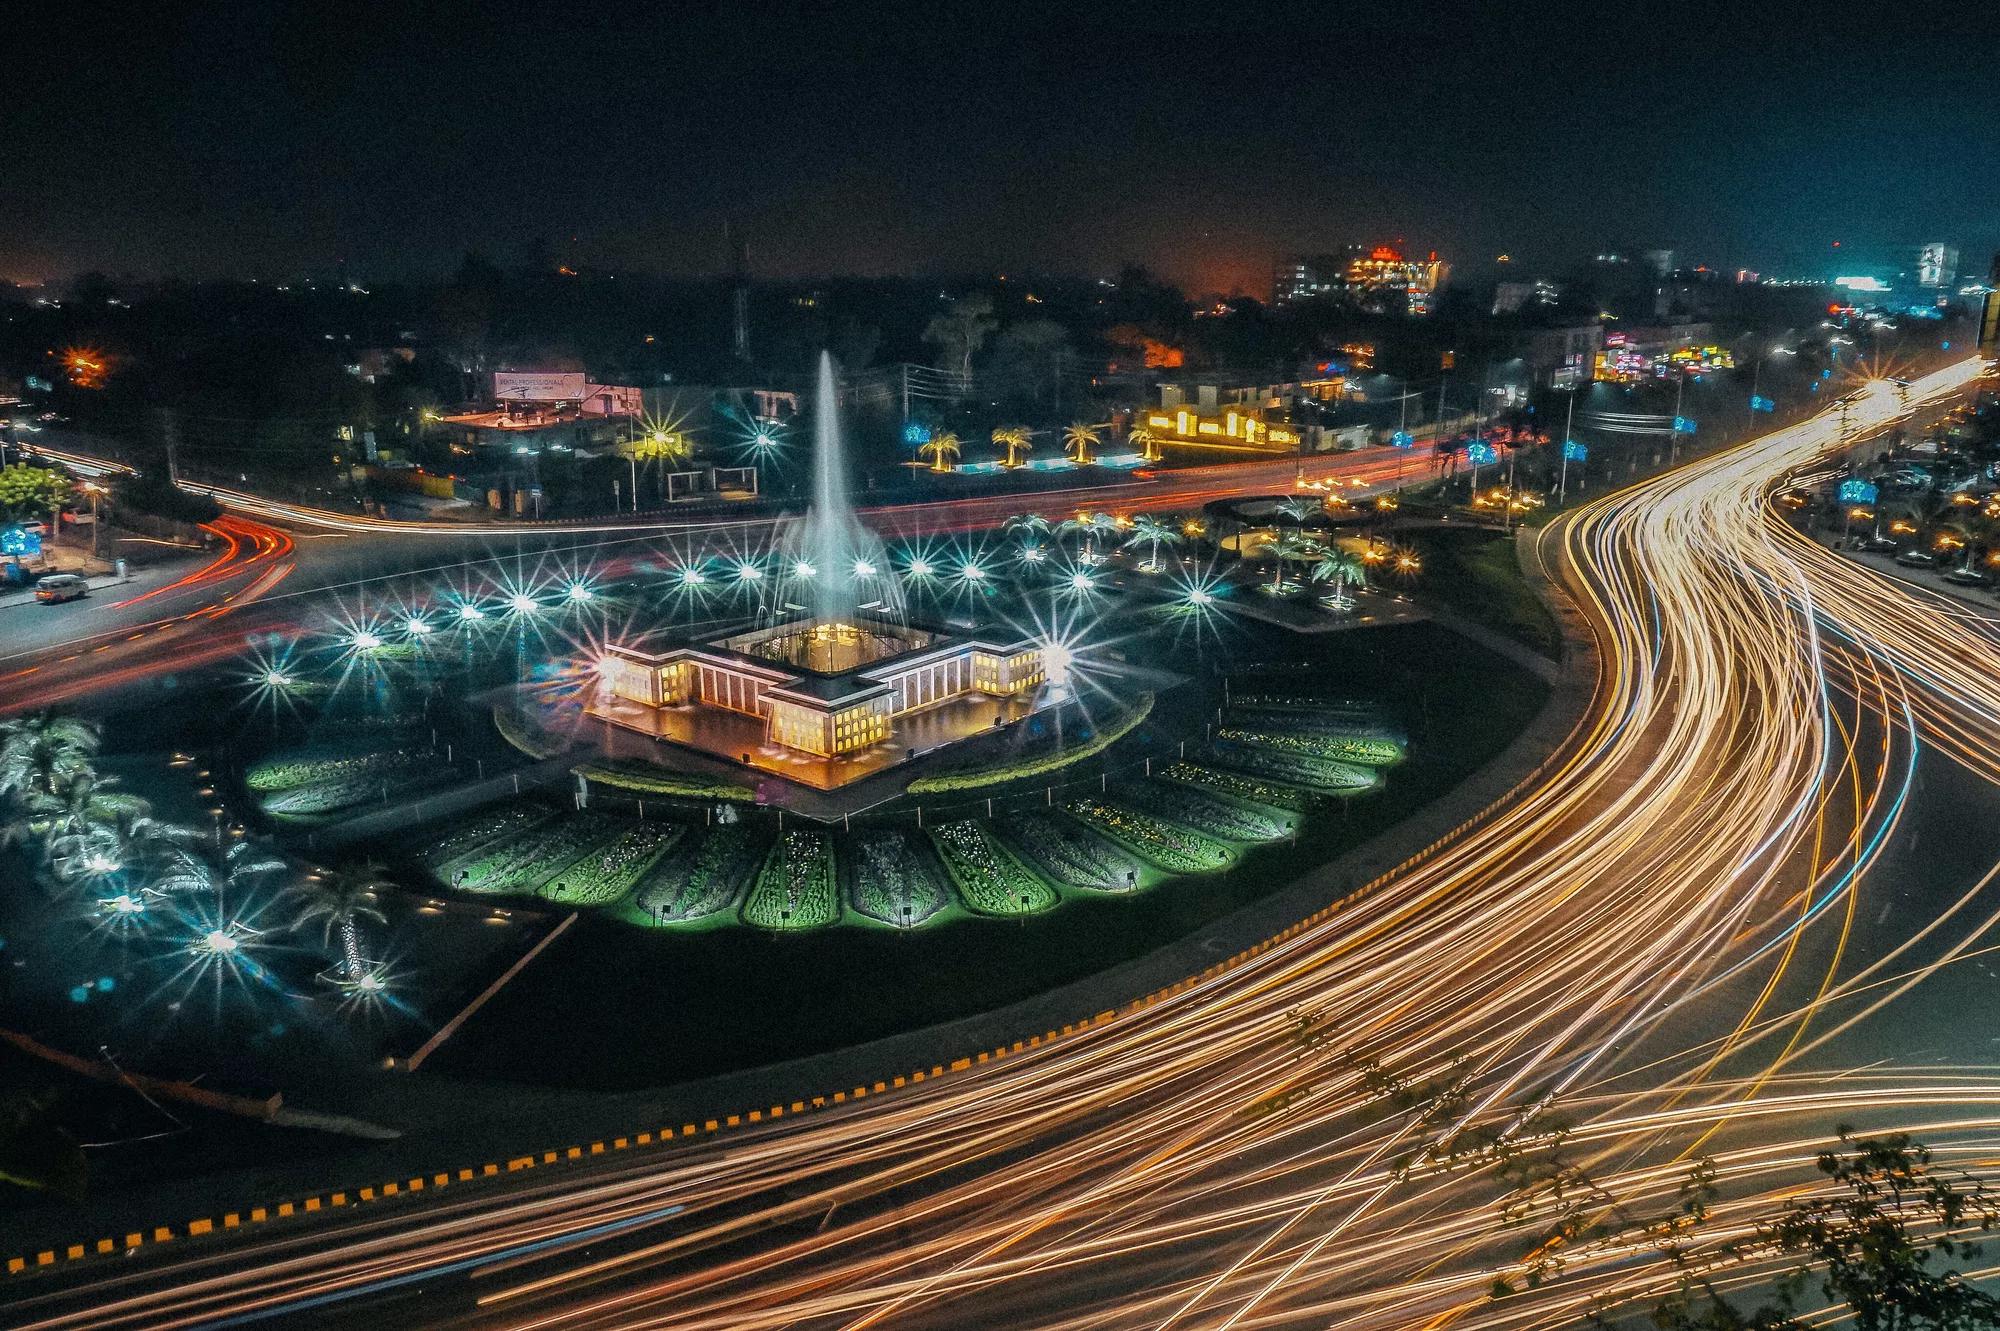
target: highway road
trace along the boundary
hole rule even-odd
[[[1838,1122],[1909,1129],[1951,1162],[1989,1161],[2000,1138],[2000,1077],[1964,1038],[1937,1059],[1882,1034],[1989,957],[2000,836],[1938,835],[1937,811],[1992,809],[1999,771],[1978,741],[2000,717],[1994,621],[1949,611],[1803,538],[1766,501],[1773,487],[1848,441],[1829,413],[1595,501],[1550,524],[1535,549],[1595,643],[1596,681],[1588,713],[1542,775],[1462,840],[1233,967],[1127,1016],[1018,1056],[869,1100],[663,1152],[439,1193],[419,1200],[66,1267],[19,1291],[10,1318],[35,1328],[355,1324],[544,1328],[987,1327],[1116,1328],[1574,1326],[1592,1311],[1641,1310],[1696,1266],[1729,1288],[1768,1272],[1769,1256],[1723,1254],[1780,1200],[1818,1186],[1810,1160]],[[1660,1237],[1698,1159],[1711,1162],[1718,1199],[1701,1227]],[[1854,433],[1882,428],[1906,410],[1888,385],[1871,385],[1851,409]],[[1980,367],[1969,361],[1916,382],[1916,407],[1961,391]]]

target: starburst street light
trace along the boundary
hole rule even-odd
[[[383,647],[383,639],[373,631],[364,629],[356,631],[350,635],[347,641],[350,648],[358,652],[369,652]]]
[[[507,603],[511,612],[522,615],[534,614],[542,608],[540,602],[527,592],[516,592],[510,596]]]
[[[459,618],[462,622],[472,622],[482,620],[486,618],[485,612],[474,602],[465,602],[459,606],[457,613]]]
[[[1095,585],[1094,581],[1088,573],[1081,571],[1071,573],[1067,580],[1067,584],[1070,589],[1077,592],[1088,592],[1094,589]]]
[[[258,682],[272,689],[285,689],[295,682],[294,677],[280,668],[274,667],[264,671],[258,678]]]
[[[585,603],[594,599],[594,594],[589,586],[580,580],[569,584],[564,592],[567,600],[573,603]]]
[[[920,556],[911,559],[907,569],[911,577],[925,578],[933,576],[935,572],[934,565],[927,559]]]
[[[756,564],[745,561],[736,567],[736,577],[742,582],[756,582],[762,580],[765,572]]]
[[[419,638],[430,635],[434,630],[433,626],[425,617],[418,615],[411,615],[404,622],[404,629],[409,636]]]
[[[699,586],[705,584],[707,580],[705,574],[699,566],[689,565],[680,570],[678,576],[679,583],[684,586]]]
[[[190,950],[198,955],[218,957],[227,957],[239,952],[241,941],[233,931],[237,927],[233,922],[223,928],[211,929],[199,936],[190,946]]]
[[[961,568],[961,575],[967,582],[983,582],[988,575],[984,567],[974,562],[968,562]]]
[[[871,578],[876,576],[877,570],[875,565],[870,561],[864,558],[857,558],[853,565],[853,574],[858,578]]]
[[[129,892],[122,892],[110,898],[101,900],[97,903],[99,909],[103,914],[116,918],[127,918],[145,913],[147,909],[147,904],[143,897]]]
[[[797,577],[808,579],[816,577],[818,570],[810,561],[800,560],[794,564],[794,572]]]

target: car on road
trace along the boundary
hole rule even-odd
[[[86,579],[76,574],[58,574],[47,575],[38,581],[35,588],[36,601],[46,604],[55,604],[88,597],[90,588]]]
[[[1895,556],[1895,562],[1906,566],[1924,568],[1936,567],[1939,562],[1938,556],[1928,551],[1920,549],[1910,549]]]

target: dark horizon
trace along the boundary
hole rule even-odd
[[[1602,248],[1672,247],[1691,261],[1804,276],[1893,261],[1926,240],[1959,247],[1962,273],[1983,274],[2000,230],[2000,76],[1991,65],[1989,19],[1968,7],[1917,32],[1856,6],[1819,6],[1807,24],[1765,11],[1710,28],[1653,5],[1531,26],[1514,9],[1460,5],[1410,18],[1282,4],[1245,16],[1167,4],[1136,17],[1078,16],[1054,7],[943,15],[917,10],[858,19],[713,13],[592,20],[505,8],[390,18],[210,10],[136,30],[100,13],[68,15],[19,41],[10,208],[0,219],[0,277],[31,284],[85,271],[194,278],[349,274],[359,281],[441,277],[468,251],[673,277],[726,269],[725,222],[741,227],[756,275],[777,279],[1026,270],[1108,276],[1128,260],[1145,263],[1193,292],[1264,292],[1275,255],[1395,239],[1475,273],[1506,252],[1525,276]]]

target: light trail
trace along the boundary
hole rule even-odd
[[[147,1267],[106,1268],[87,1309],[38,1304],[24,1326],[173,1328],[282,1317],[324,1300],[385,1296],[400,1283],[461,1272],[478,1306],[430,1323],[529,1328],[1027,1327],[1064,1328],[1572,1326],[1595,1307],[1638,1307],[1674,1287],[1681,1269],[1635,1225],[1551,1239],[1547,1197],[1525,1196],[1499,1169],[1510,1154],[1561,1151],[1591,1178],[1590,1213],[1647,1217],[1670,1210],[1696,1143],[1712,1154],[1720,1198],[1693,1248],[1727,1288],[1770,1275],[1774,1253],[1724,1263],[1719,1250],[1782,1202],[1824,1185],[1810,1166],[1835,1121],[1909,1130],[1950,1161],[1990,1169],[2000,1152],[2000,1070],[1883,1067],[1831,1077],[1802,1070],[1800,1059],[1958,958],[2000,921],[1978,881],[1884,956],[1844,970],[1857,905],[1900,817],[1926,745],[1996,775],[1972,741],[1998,712],[1989,623],[1950,614],[1799,536],[1765,502],[1772,485],[1851,439],[1830,413],[1592,502],[1550,525],[1537,548],[1596,638],[1591,708],[1541,778],[1463,839],[1242,964],[1099,1028],[960,1075],[669,1155],[330,1223],[166,1252]],[[1881,428],[1906,409],[1879,384],[1850,407],[1853,434]],[[1969,362],[1915,381],[1913,408],[1961,391],[1979,367]],[[1382,1079],[1435,1088],[1399,1101]]]

